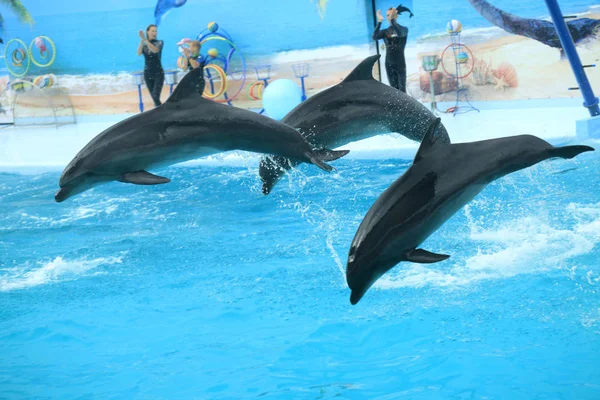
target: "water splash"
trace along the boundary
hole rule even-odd
[[[539,273],[551,270],[565,269],[567,261],[575,257],[588,254],[600,243],[600,203],[592,205],[584,205],[570,204],[565,211],[564,219],[570,219],[570,226],[557,228],[546,216],[531,215],[503,221],[495,228],[485,229],[478,225],[472,216],[471,207],[464,207],[471,231],[468,238],[477,248],[476,253],[454,263],[449,270],[433,266],[429,267],[421,264],[403,263],[396,267],[396,273],[392,272],[380,279],[374,286],[385,289],[407,287],[417,288],[426,286],[449,287],[465,286],[479,281],[508,278],[523,274]],[[586,276],[590,282],[594,272],[590,270]]]
[[[4,272],[0,277],[0,292],[24,289],[52,283],[62,282],[76,279],[101,266],[120,264],[122,261],[122,257],[102,257],[94,259],[86,259],[86,258],[71,260],[67,260],[62,257],[56,257],[53,261],[39,262],[37,266],[32,268],[30,265],[24,265],[19,267],[0,270],[0,272]]]

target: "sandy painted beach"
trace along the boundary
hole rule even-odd
[[[470,44],[468,36],[461,40],[471,51],[475,60],[474,71],[461,82],[467,87],[468,99],[473,100],[502,100],[564,98],[582,97],[579,90],[568,90],[578,86],[568,59],[560,59],[559,50],[528,38],[503,33],[501,37],[481,43]],[[595,39],[576,47],[582,64],[600,64],[600,32]],[[409,93],[420,100],[429,102],[431,98],[428,87],[427,93],[420,89],[419,80],[420,74],[425,74],[420,68],[420,60],[408,78]],[[428,42],[424,47],[436,49],[422,52],[418,56],[433,54],[440,56],[443,49],[451,43],[448,37]],[[596,91],[597,96],[600,89],[600,65],[595,68],[586,68],[586,73],[591,85]],[[448,101],[456,98],[456,91],[451,91],[436,96],[436,101]],[[591,14],[586,17],[600,19],[600,14]],[[437,71],[443,71],[441,65]]]
[[[493,39],[478,42],[475,37],[466,32],[462,35],[461,40],[473,54],[473,59],[466,64],[468,70],[474,61],[474,69],[462,82],[469,100],[510,100],[582,97],[578,90],[567,90],[578,86],[568,60],[560,60],[559,51],[527,38],[507,34],[499,30]],[[270,82],[276,79],[292,79],[300,85],[300,80],[295,77],[292,65],[300,63],[308,63],[310,70],[305,82],[307,95],[312,95],[323,89],[340,82],[361,60],[374,52],[374,47],[366,45],[358,48],[349,46],[345,51],[332,51],[330,57],[323,50],[299,52],[307,58],[287,57],[285,53],[256,60],[248,67],[244,86],[233,102],[236,107],[262,109],[261,102],[250,97],[248,93],[250,86],[257,81],[254,65],[271,64]],[[120,93],[86,94],[73,94],[68,86],[61,85],[61,79],[59,75],[61,99],[52,101],[65,107],[65,94],[71,102],[75,115],[118,114],[139,112],[137,87],[132,83],[124,84]],[[417,46],[406,50],[408,72],[407,91],[413,97],[423,102],[431,102],[428,75],[421,69],[421,56],[435,54],[439,56],[450,43],[449,35],[419,40]],[[18,108],[21,114],[37,116],[50,104],[47,98],[36,99],[31,95],[18,95]],[[435,74],[445,88],[444,92],[436,95],[436,101],[452,101],[457,97],[453,80],[440,65]],[[583,64],[597,64],[600,59],[600,40],[596,39],[577,47]],[[600,90],[600,67],[586,69],[586,73],[593,88]],[[146,87],[141,86],[145,110],[151,109],[153,105]],[[241,81],[229,79],[227,92],[231,95],[238,91]],[[453,72],[453,59],[446,56],[444,60],[447,71]],[[169,94],[169,86],[165,84],[161,98],[165,101]],[[600,19],[600,13],[587,16]],[[53,96],[50,90],[45,95]],[[382,58],[382,72],[385,73]],[[376,67],[373,74],[378,75]],[[0,84],[4,86],[6,78]],[[314,56],[319,51],[319,57]]]

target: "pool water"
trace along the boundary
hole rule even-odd
[[[600,150],[568,160],[550,160],[498,180],[457,213],[421,246],[428,250],[452,255],[447,261],[428,265],[401,263],[381,279],[356,306],[351,306],[344,273],[348,248],[362,219],[375,200],[413,161],[340,159],[331,175],[305,164],[281,181],[270,196],[262,196],[255,160],[243,165],[222,164],[173,166],[159,173],[172,179],[171,184],[149,187],[110,183],[58,204],[54,202],[60,170],[34,174],[0,173],[0,398],[13,399],[255,399],[587,399],[600,399]]]

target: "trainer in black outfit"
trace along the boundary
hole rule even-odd
[[[137,52],[138,56],[143,54],[145,59],[144,73],[144,77],[146,85],[154,102],[155,106],[161,105],[160,97],[164,81],[164,71],[161,62],[161,58],[163,46],[163,41],[156,39],[157,35],[157,29],[156,25],[149,25],[146,31],[146,36],[140,29],[139,34],[141,40]]]
[[[384,30],[380,30],[383,17],[380,10],[377,11],[377,16],[378,22],[372,37],[375,40],[383,39],[386,46],[386,60],[385,64],[388,80],[391,86],[406,93],[406,79],[407,75],[406,68],[406,64],[404,52],[407,40],[408,28],[397,23],[396,19],[398,15],[398,11],[393,8],[388,8],[386,15],[390,26]]]

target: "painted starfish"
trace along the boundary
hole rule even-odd
[[[507,87],[511,87],[510,86],[506,81],[505,83],[504,77],[499,77],[501,78],[494,78],[495,80],[496,85],[495,86],[495,90],[500,90],[504,91]]]

